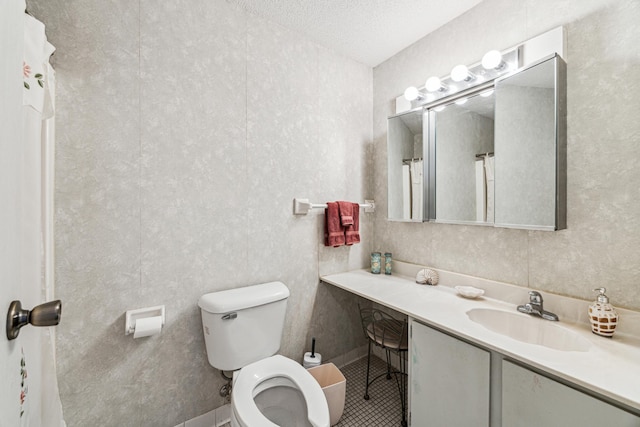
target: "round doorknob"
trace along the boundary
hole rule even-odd
[[[29,323],[35,326],[54,326],[60,323],[61,315],[61,310],[62,304],[60,300],[51,301],[34,307],[31,311],[23,309],[19,300],[11,301],[7,315],[6,333],[8,340],[12,340],[18,337],[20,328]]]

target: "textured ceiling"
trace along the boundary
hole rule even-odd
[[[482,0],[227,0],[231,3],[292,30],[302,33],[319,44],[341,53],[359,62],[372,66],[376,66],[406,47],[478,4]]]

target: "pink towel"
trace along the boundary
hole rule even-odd
[[[342,201],[337,202],[339,209],[341,226],[346,227],[354,224],[353,211],[354,210],[352,202]],[[359,205],[358,208],[359,210]]]
[[[358,203],[352,203],[352,207],[353,225],[345,226],[345,241],[346,245],[352,245],[360,242],[359,229],[359,214],[360,208]]]
[[[340,219],[338,203],[334,202],[328,202],[325,211],[325,246],[339,247],[345,244],[345,229],[341,224]]]

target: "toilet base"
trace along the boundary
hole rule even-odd
[[[235,412],[232,407],[231,409],[231,413],[230,422],[231,427],[241,427],[238,421],[237,420],[235,413]]]

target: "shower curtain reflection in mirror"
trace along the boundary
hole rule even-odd
[[[399,115],[388,119],[388,218],[392,220],[422,222],[424,217],[423,207],[424,203],[424,173],[423,150],[423,110],[418,110]]]

